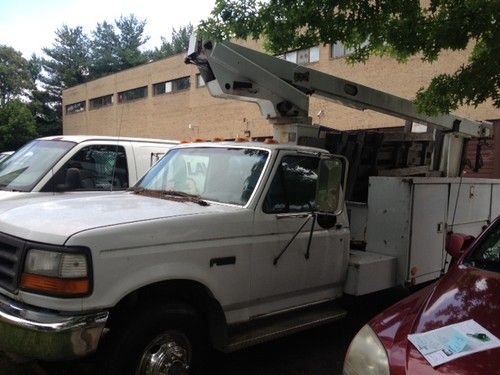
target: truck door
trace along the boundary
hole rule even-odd
[[[332,286],[343,277],[342,272],[335,272],[336,244],[335,229],[325,230],[316,224],[307,260],[306,255],[311,227],[312,218],[305,224],[297,236],[281,256],[277,258],[314,209],[315,193],[319,158],[312,155],[281,151],[273,168],[272,175],[256,208],[255,221],[256,241],[253,245],[251,275],[251,298],[249,310],[250,316],[257,316],[324,300],[332,295]]]

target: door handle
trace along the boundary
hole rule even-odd
[[[210,267],[217,266],[229,265],[237,263],[236,262],[236,257],[234,256],[228,256],[230,257],[214,258],[210,259]]]
[[[443,230],[445,226],[445,223],[443,222],[439,222],[437,225],[437,233],[443,233]]]

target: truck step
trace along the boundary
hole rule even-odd
[[[260,319],[248,324],[243,327],[239,327],[230,333],[228,345],[224,348],[224,352],[230,352],[279,338],[311,328],[327,324],[345,317],[346,311],[331,303],[316,306],[312,308],[304,309],[277,315],[267,318]]]

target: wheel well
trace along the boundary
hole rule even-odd
[[[222,308],[209,289],[204,285],[198,282],[190,280],[169,280],[148,285],[134,291],[126,296],[117,304],[111,309],[108,321],[108,328],[113,329],[113,326],[132,316],[137,309],[148,305],[151,306],[155,304],[169,302],[180,303],[190,310],[198,314],[208,329],[208,334],[213,347],[222,348],[227,341],[227,326],[225,316]]]

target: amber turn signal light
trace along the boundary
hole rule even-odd
[[[41,293],[54,296],[65,297],[76,297],[88,295],[90,292],[90,282],[88,278],[62,279],[60,278],[23,273],[21,279],[21,288],[26,291]]]

